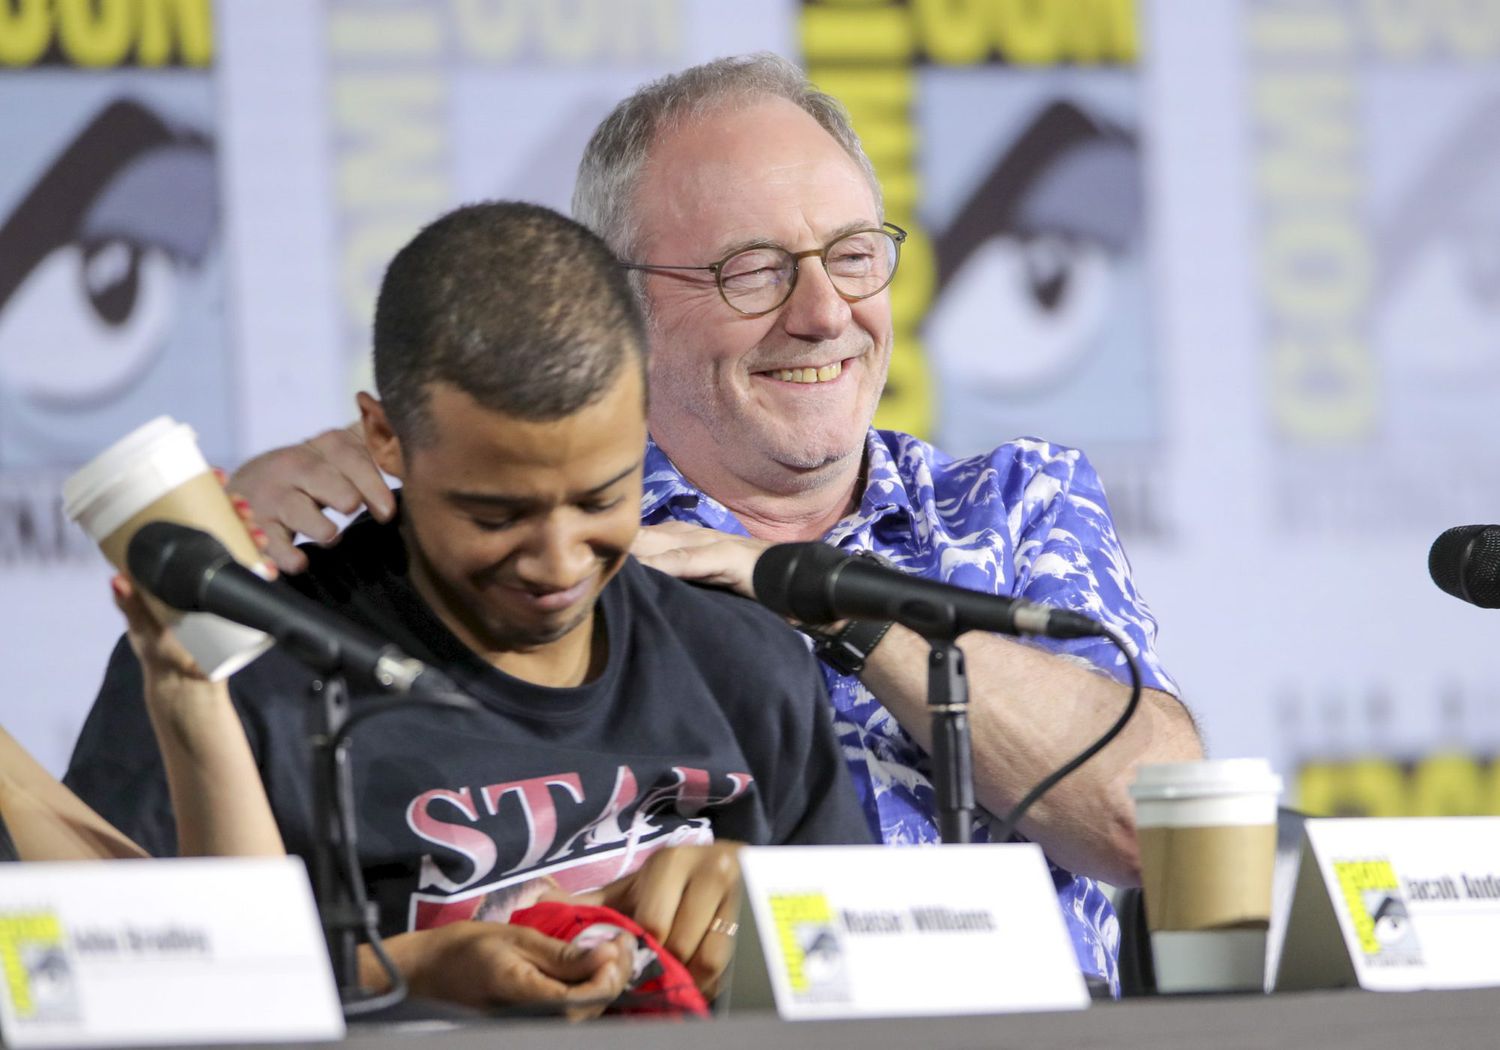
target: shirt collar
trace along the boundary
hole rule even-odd
[[[644,484],[640,517],[644,522],[655,523],[670,518],[693,521],[724,531],[747,535],[747,531],[731,511],[689,482],[654,441],[648,438],[644,464]],[[870,427],[865,440],[865,481],[858,508],[832,528],[824,539],[835,544],[854,533],[866,533],[875,522],[892,514],[901,514],[911,523],[912,506],[896,457],[892,455],[882,432]]]
[[[699,524],[721,531],[747,536],[748,532],[731,511],[689,482],[649,436],[645,456],[641,516],[642,522],[649,525],[672,519]]]

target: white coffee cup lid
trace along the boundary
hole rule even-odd
[[[196,443],[196,435],[190,426],[161,415],[123,437],[65,480],[62,489],[65,514],[99,542],[155,499],[185,481],[210,469]]]
[[[1164,800],[1199,798],[1250,793],[1267,793],[1279,795],[1283,787],[1282,779],[1272,771],[1268,762],[1262,758],[1238,758],[1194,762],[1153,764],[1141,766],[1128,792],[1137,800]]]

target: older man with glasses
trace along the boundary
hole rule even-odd
[[[1156,623],[1135,589],[1098,477],[1080,452],[1028,437],[958,461],[912,436],[871,428],[890,358],[893,332],[889,292],[905,232],[883,221],[880,186],[842,107],[783,58],[757,55],[711,62],[646,85],[618,106],[596,132],[582,159],[574,199],[574,216],[600,234],[630,270],[649,322],[650,432],[637,556],[665,572],[749,594],[755,560],[770,543],[821,539],[846,551],[872,551],[911,574],[1082,611],[1119,629],[1131,642],[1148,686],[1139,712],[1119,739],[1035,804],[1019,831],[1046,850],[1082,970],[1097,981],[1116,985],[1117,924],[1095,877],[1126,885],[1138,881],[1138,856],[1127,784],[1139,763],[1200,758],[1198,733],[1154,651]],[[1120,655],[1099,639],[1028,644],[973,633],[962,640],[970,675],[974,770],[980,812],[972,838],[987,841],[995,820],[1047,774],[1101,734],[1127,702]],[[900,626],[851,622],[814,630],[848,764],[872,828],[892,845],[938,841],[926,693],[928,643]],[[300,562],[287,543],[297,530],[331,543],[335,530],[318,510],[367,502],[380,515],[392,508],[392,496],[350,435],[335,431],[251,461],[235,480],[268,525],[290,571]]]

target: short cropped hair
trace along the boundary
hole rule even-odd
[[[809,114],[834,138],[864,173],[879,209],[883,206],[881,189],[873,167],[865,153],[843,104],[813,86],[799,66],[771,52],[761,53],[717,59],[650,82],[617,105],[596,130],[586,148],[580,164],[572,200],[572,215],[600,235],[619,256],[629,259],[640,250],[640,230],[635,217],[635,197],[651,149],[660,135],[721,107],[751,104],[771,97],[790,101]]]
[[[431,434],[426,401],[433,383],[450,383],[486,408],[521,420],[546,421],[564,418],[603,397],[627,364],[644,370],[645,326],[619,263],[601,239],[576,222],[544,207],[514,202],[486,202],[458,208],[425,227],[388,265],[377,300],[373,335],[375,384],[393,429],[402,440],[421,445]]]

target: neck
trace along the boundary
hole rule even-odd
[[[662,449],[689,482],[730,510],[754,537],[774,543],[818,540],[857,507],[863,488],[864,451],[811,470],[774,466],[771,479],[748,479],[715,468],[717,464],[698,463],[690,451],[682,460],[664,445]]]
[[[511,676],[533,684],[558,688],[576,687],[596,678],[603,670],[607,655],[607,645],[599,628],[603,621],[596,606],[590,613],[587,619],[557,641],[532,649],[499,650],[491,654],[483,654],[493,666]]]

